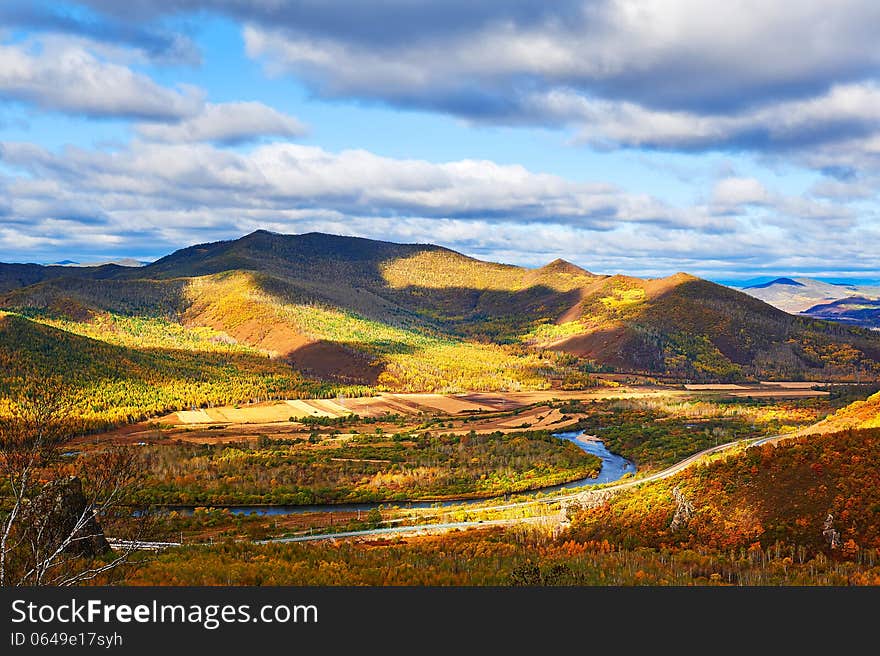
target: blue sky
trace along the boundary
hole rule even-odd
[[[301,0],[171,0],[12,2],[0,5],[0,261],[92,261],[124,257],[150,260],[192,243],[235,238],[260,227],[290,234],[316,230],[408,242],[436,242],[479,258],[536,266],[560,256],[596,272],[657,276],[683,270],[717,280],[734,281],[784,275],[854,280],[879,278],[877,192],[880,186],[880,9],[873,2],[741,2],[730,8],[697,0],[423,1]]]

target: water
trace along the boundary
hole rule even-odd
[[[405,509],[424,509],[485,503],[487,498],[461,500],[365,503],[300,505],[292,506],[209,506],[217,510],[228,510],[231,514],[273,516],[311,513],[368,512],[375,508],[393,506]],[[600,458],[602,462],[599,475],[594,478],[586,478],[559,485],[551,486],[516,494],[525,497],[562,491],[613,482],[628,474],[636,474],[636,467],[632,462],[618,455],[611,453],[600,440],[585,437],[583,431],[577,431],[555,434],[558,438],[570,441],[584,451]],[[169,505],[161,508],[187,515],[192,514],[196,506],[188,505]]]
[[[600,458],[602,462],[600,473],[596,478],[588,478],[561,485],[543,489],[538,491],[543,493],[560,490],[576,488],[613,482],[618,480],[627,474],[635,475],[636,469],[634,463],[609,451],[601,440],[585,437],[583,431],[559,433],[555,436],[572,442],[584,451]]]

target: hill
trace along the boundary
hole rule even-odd
[[[784,311],[820,319],[870,327],[880,327],[880,288],[874,286],[834,284],[808,278],[779,278],[766,283],[744,287],[742,291]]]
[[[93,329],[104,339],[93,339],[24,318],[0,313],[0,414],[14,388],[36,379],[43,386],[69,395],[86,430],[94,430],[162,414],[176,409],[282,397],[315,396],[324,393],[322,386],[310,383],[292,369],[267,359],[257,351],[216,341],[208,330],[189,336],[198,342],[186,349],[171,346],[175,329],[172,324],[153,324],[136,318],[113,326]],[[119,335],[117,339],[106,339],[111,332]]]
[[[376,389],[417,391],[498,390],[557,387],[578,388],[596,383],[590,372],[612,370],[669,376],[681,380],[733,381],[751,377],[828,379],[880,377],[880,333],[790,315],[748,295],[683,273],[658,280],[596,275],[561,259],[537,269],[481,261],[436,245],[394,243],[325,234],[283,235],[259,231],[238,239],[187,247],[143,267],[42,267],[35,265],[0,265],[0,307],[29,322],[134,351],[162,348],[165,358],[199,358],[223,348],[263,359],[275,369],[317,387],[363,385]]]
[[[602,279],[581,290],[581,303],[566,317],[574,322],[557,326],[558,338],[549,330],[548,339],[534,341],[623,370],[650,371],[695,380],[734,380],[750,377],[772,378],[843,377],[862,371],[869,375],[877,375],[879,355],[877,338],[864,330],[854,330],[790,315],[743,293],[682,273],[667,278],[648,280],[619,276]]]
[[[571,529],[577,540],[605,540],[619,548],[689,548],[741,554],[742,558],[773,547],[802,560],[820,552],[854,559],[862,549],[880,549],[880,524],[874,520],[880,504],[880,480],[876,475],[876,464],[880,459],[880,428],[796,438],[775,446],[766,445],[686,470],[675,477],[624,492],[598,507],[578,512]],[[837,533],[833,546],[831,530]]]
[[[113,264],[109,264],[97,267],[70,267],[62,265],[56,265],[44,266],[36,264],[10,264],[0,263],[0,293],[45,281],[73,276],[95,280],[110,278],[118,274],[123,268]]]
[[[880,299],[871,299],[860,296],[851,296],[823,304],[818,304],[808,309],[804,314],[821,319],[873,328],[880,329]]]
[[[818,433],[853,429],[874,428],[880,428],[880,391],[864,400],[856,401],[841,409],[825,420],[810,428],[806,433]]]
[[[755,290],[772,288],[779,285],[784,285],[796,287],[805,287],[805,284],[789,278],[782,277],[765,283],[752,285],[743,288],[747,290]]]

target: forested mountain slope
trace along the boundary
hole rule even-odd
[[[324,234],[284,235],[258,231],[240,239],[190,246],[144,267],[41,267],[34,265],[0,266],[0,307],[23,321],[55,328],[48,340],[72,334],[142,353],[161,352],[164,360],[256,357],[279,375],[336,386],[367,385],[374,389],[440,391],[575,387],[594,384],[589,372],[613,370],[671,376],[679,380],[733,381],[748,378],[866,379],[880,376],[880,333],[789,315],[745,294],[682,273],[658,280],[596,275],[561,259],[536,269],[480,261],[438,246],[394,243]],[[32,346],[25,338],[13,341],[7,336],[2,346],[9,355],[8,377],[14,378],[30,357],[16,357],[16,350]],[[66,374],[66,360],[60,359],[55,371]]]

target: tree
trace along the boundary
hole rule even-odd
[[[74,451],[71,442],[80,430],[72,402],[65,395],[60,381],[44,379],[21,384],[0,400],[0,537],[0,586],[40,585],[74,585],[107,573],[129,561],[148,525],[147,513],[134,513],[124,503],[140,471],[137,454],[129,448],[109,446],[83,453]],[[111,528],[124,546],[114,551],[103,534]]]
[[[383,519],[381,512],[378,508],[374,507],[368,512],[367,517],[367,523],[376,528],[382,523]]]

